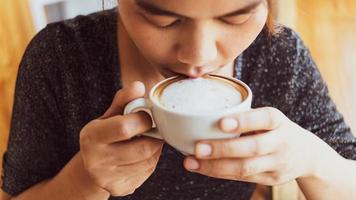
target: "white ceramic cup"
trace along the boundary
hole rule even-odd
[[[170,110],[161,105],[158,98],[160,92],[168,85],[174,82],[184,79],[184,77],[177,76],[166,79],[158,83],[150,90],[148,99],[142,98],[138,98],[127,104],[124,110],[124,114],[141,111],[145,111],[153,117],[154,127],[149,131],[141,135],[143,135],[163,140],[185,155],[194,154],[194,146],[197,141],[211,139],[220,139],[238,137],[239,135],[235,134],[223,133],[219,128],[218,123],[223,117],[236,115],[238,113],[251,109],[252,95],[251,89],[246,84],[239,80],[233,78],[210,74],[209,76],[229,83],[236,87],[240,92],[242,96],[242,102],[234,107],[216,112],[204,113],[181,113]]]

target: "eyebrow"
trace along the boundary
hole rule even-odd
[[[168,16],[172,17],[187,18],[187,17],[177,13],[163,9],[158,6],[151,3],[146,0],[135,0],[136,3],[140,8],[153,15]],[[233,16],[245,14],[250,12],[257,7],[262,3],[262,0],[256,0],[247,5],[242,8],[239,8],[239,9],[228,13],[221,16],[219,17],[231,17]]]

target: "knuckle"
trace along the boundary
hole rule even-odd
[[[92,131],[93,133],[93,126],[94,128],[97,122],[97,120],[94,120],[90,122],[83,127],[80,132],[79,137],[80,144],[90,144],[94,141],[93,138],[92,133],[93,135]]]
[[[272,173],[271,176],[272,184],[275,185],[279,185],[283,183],[283,179],[281,175],[278,173]]]
[[[263,153],[259,140],[258,140],[255,138],[251,140],[252,142],[251,141],[252,156],[257,156],[263,154]]]
[[[254,170],[253,170],[251,166],[250,166],[245,162],[241,162],[241,166],[237,169],[237,176],[241,178],[244,178],[252,174]]]
[[[87,145],[85,144],[90,144],[90,143],[92,139],[90,137],[89,139],[88,132],[87,133],[85,129],[84,131],[84,127],[80,132],[79,136],[79,140],[80,148],[82,149]]]
[[[81,130],[79,136],[80,143],[81,142],[86,142],[86,139],[88,131],[85,125]]]
[[[85,150],[88,146],[92,146],[89,144],[91,144],[96,140],[94,140],[92,135],[90,134],[85,133],[81,133],[80,135],[80,139],[79,141],[80,145],[80,149]]]
[[[271,129],[273,129],[279,126],[279,121],[281,112],[277,109],[272,107],[267,107],[265,110],[267,117],[268,123],[268,127]]]
[[[234,153],[234,148],[232,148],[233,144],[230,142],[220,142],[220,148],[216,148],[219,149],[217,153],[221,155],[229,154]]]
[[[131,130],[128,124],[128,123],[125,122],[124,118],[119,118],[120,120],[119,119],[117,125],[118,133],[125,139],[129,139],[130,137]]]
[[[153,154],[154,153],[152,148],[150,144],[146,142],[142,142],[139,148],[138,149],[138,154],[144,157],[145,158],[150,158]]]

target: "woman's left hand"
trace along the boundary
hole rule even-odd
[[[239,114],[235,117],[222,119],[220,123],[220,127],[224,132],[229,133],[244,134],[243,136],[230,139],[200,141],[196,144],[195,151],[195,157],[190,156],[185,159],[184,164],[188,170],[209,176],[219,178],[257,183],[265,185],[276,185],[284,183],[299,177],[306,177],[314,175],[317,169],[326,165],[326,163],[341,157],[329,146],[319,138],[290,120],[280,110],[270,107],[253,109],[244,113]]]

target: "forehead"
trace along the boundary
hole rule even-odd
[[[137,2],[142,2],[146,3],[151,4],[164,10],[175,12],[175,13],[192,18],[208,18],[217,16],[221,16],[227,13],[229,13],[245,7],[249,5],[253,4],[257,2],[265,1],[267,0],[131,0]]]

